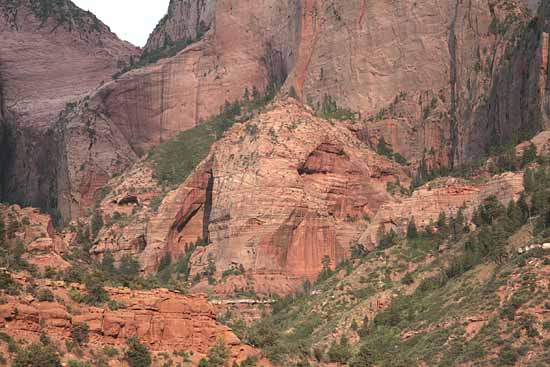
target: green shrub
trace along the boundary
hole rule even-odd
[[[270,85],[263,97],[254,86],[251,100],[236,101],[232,103],[226,102],[220,113],[194,128],[184,131],[172,139],[158,146],[150,152],[149,157],[155,164],[154,176],[160,181],[166,183],[171,186],[175,186],[183,182],[201,161],[207,156],[213,143],[223,136],[224,132],[233,126],[237,117],[243,114],[243,110],[250,112],[264,106],[271,101],[275,93],[274,85]],[[253,133],[258,131],[248,130]],[[255,129],[250,127],[247,129]]]
[[[106,346],[102,349],[102,353],[106,356],[111,358],[117,355],[118,355],[118,349],[112,346]]]
[[[88,324],[84,323],[79,323],[81,324],[76,324],[72,326],[71,331],[71,336],[75,342],[79,345],[83,345],[87,343],[89,339],[89,328]]]
[[[37,293],[37,297],[38,301],[43,302],[53,302],[54,300],[54,295],[52,291],[50,289],[46,288],[40,288]]]
[[[509,345],[505,345],[500,351],[498,357],[498,362],[500,366],[513,366],[516,364],[518,357],[518,353],[513,347]]]
[[[351,357],[351,348],[348,341],[347,337],[341,336],[339,343],[333,341],[329,349],[328,353],[329,361],[335,363],[340,363],[344,364],[348,362]]]
[[[258,357],[254,356],[248,356],[246,359],[241,362],[240,367],[256,367],[258,362]]]
[[[29,347],[20,349],[16,354],[11,367],[61,367],[62,365],[57,351],[52,346],[45,346],[38,344],[31,344]]]
[[[201,161],[206,157],[213,143],[221,137],[225,131],[233,125],[235,118],[241,110],[226,106],[226,109],[219,115],[210,119],[209,121],[194,128],[190,129],[178,134],[172,139],[158,146],[150,152],[150,156],[155,164],[155,177],[159,180],[173,186],[182,183]]]
[[[414,279],[411,273],[406,273],[401,280],[401,283],[405,285],[409,285],[414,283]]]
[[[92,234],[92,238],[96,238],[100,231],[103,227],[104,225],[103,216],[100,210],[98,209],[96,210],[95,210],[91,220]]]
[[[86,289],[86,294],[84,297],[83,301],[88,304],[93,305],[99,305],[109,300],[109,296],[103,287],[103,279],[99,273],[94,273],[86,275],[84,282]]]
[[[149,367],[152,363],[152,359],[151,354],[147,347],[141,343],[137,337],[132,337],[127,340],[128,349],[126,350],[124,358],[130,367]]]
[[[20,287],[19,284],[14,281],[11,276],[9,272],[0,270],[0,289],[4,290],[9,294],[17,294]]]
[[[230,351],[223,340],[219,340],[216,345],[213,346],[208,352],[208,367],[221,367],[225,366],[230,356]]]
[[[121,259],[119,267],[119,273],[125,278],[130,280],[138,277],[140,271],[141,265],[137,259],[130,255],[124,255]]]
[[[46,266],[44,272],[44,278],[51,279],[55,279],[57,276],[57,271],[53,268],[50,266]]]
[[[87,362],[80,361],[74,360],[69,360],[67,366],[70,367],[92,367],[92,364],[91,364]]]
[[[74,302],[81,303],[84,301],[84,295],[74,288],[71,288],[68,292],[69,296]]]
[[[374,361],[373,354],[368,348],[366,345],[362,345],[356,355],[354,355],[349,364],[350,367],[367,367],[372,366],[374,365]]]

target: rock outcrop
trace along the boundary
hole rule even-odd
[[[396,199],[386,191],[387,183],[399,183],[408,186],[411,180],[402,166],[376,154],[357,138],[345,123],[329,121],[315,117],[308,108],[290,100],[286,102],[277,102],[266,111],[244,124],[237,124],[213,148],[210,155],[178,189],[167,194],[159,208],[138,231],[128,230],[122,245],[115,245],[115,231],[104,231],[93,250],[98,257],[107,250],[119,256],[133,249],[138,237],[145,239],[145,247],[139,256],[146,272],[153,272],[166,253],[171,253],[173,259],[183,255],[188,245],[201,238],[211,245],[197,249],[193,261],[193,274],[198,272],[213,260],[219,273],[242,265],[248,272],[260,278],[271,278],[273,287],[282,289],[304,277],[314,278],[321,269],[323,257],[330,256],[333,265],[348,257],[351,243],[357,240],[367,226],[366,217],[374,215],[382,204]],[[116,204],[125,194],[124,185],[119,182],[115,190],[118,196],[111,195],[103,201],[102,208],[108,213],[118,210],[133,211]],[[148,182],[149,171],[142,169],[129,178],[130,182]],[[276,285],[278,278],[283,284]]]
[[[40,301],[32,296],[20,297],[8,296],[0,307],[0,326],[15,340],[24,340],[37,343],[43,333],[47,335],[62,346],[71,336],[72,327],[85,322],[89,327],[89,340],[82,348],[85,360],[91,357],[91,353],[96,352],[107,346],[121,350],[125,348],[127,338],[136,336],[155,354],[167,354],[177,362],[182,362],[183,355],[177,356],[173,352],[184,352],[195,366],[219,340],[223,339],[230,351],[229,363],[240,362],[248,356],[259,355],[258,351],[242,342],[230,329],[217,321],[215,307],[209,303],[204,295],[186,296],[165,290],[141,291],[119,288],[108,289],[111,299],[117,302],[120,308],[114,311],[107,308],[94,307],[75,303],[69,296],[68,292],[72,289],[80,289],[76,284],[69,285],[62,282],[39,281],[40,289],[50,289],[59,301]],[[114,357],[112,362],[121,365],[123,356],[119,353],[119,358]],[[165,363],[155,358],[154,366],[160,366]],[[266,366],[263,360],[260,365]]]
[[[55,229],[51,217],[34,208],[22,208],[17,205],[11,205],[9,206],[0,204],[0,219],[9,233],[3,234],[10,240],[20,243],[24,247],[25,251],[22,258],[31,264],[36,266],[39,271],[43,272],[47,266],[59,270],[64,270],[71,265],[64,259],[64,255],[68,255],[70,242],[74,235],[70,233],[58,233]],[[1,243],[5,238],[0,238]]]
[[[261,93],[269,86],[277,86],[286,81],[285,91],[293,90],[303,102],[320,108],[329,96],[338,104],[354,111],[370,122],[359,128],[364,139],[373,145],[382,135],[394,150],[415,163],[423,159],[449,166],[466,162],[481,154],[493,143],[488,137],[492,134],[504,141],[524,128],[507,120],[504,129],[487,128],[487,121],[499,120],[495,103],[510,104],[504,100],[489,102],[492,91],[502,90],[501,78],[506,78],[507,55],[516,55],[518,45],[510,42],[516,34],[528,33],[518,42],[525,50],[511,65],[522,68],[520,58],[528,60],[531,69],[536,69],[543,50],[524,41],[542,42],[544,37],[523,28],[530,18],[520,2],[476,1],[465,3],[429,1],[421,3],[410,1],[401,4],[358,1],[291,1],[283,4],[269,0],[259,2],[207,1],[186,1],[171,1],[168,12],[150,37],[144,55],[171,49],[176,55],[122,76],[117,82],[109,83],[101,93],[107,113],[117,128],[124,133],[135,152],[140,154],[181,131],[195,126],[219,111],[224,102],[240,99],[245,91],[256,87]],[[531,78],[525,87],[538,90],[538,78]],[[530,104],[539,109],[542,101],[538,97]],[[517,99],[514,92],[509,92],[509,100]],[[529,126],[540,126],[539,117]]]
[[[406,232],[408,223],[413,217],[417,227],[424,228],[431,223],[435,223],[442,212],[449,216],[455,216],[461,207],[466,219],[470,220],[473,212],[482,202],[486,198],[490,196],[496,196],[501,203],[506,206],[510,200],[517,200],[524,190],[522,173],[506,173],[492,178],[483,183],[472,183],[458,178],[443,178],[427,184],[414,191],[411,197],[403,198],[397,201],[384,204],[373,218],[369,227],[362,236],[359,242],[369,248],[373,248],[377,245],[380,226],[386,230],[393,229],[403,236]]]
[[[166,47],[175,41],[195,40],[198,39],[212,27],[214,19],[216,7],[216,1],[209,0],[205,1],[181,1],[171,0],[168,9],[167,13],[163,19],[161,19],[157,26],[150,36],[144,49],[147,52],[153,52],[158,49]]]

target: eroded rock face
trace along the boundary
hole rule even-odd
[[[137,254],[146,272],[154,272],[162,258],[169,252],[175,260],[185,253],[186,248],[200,238],[211,245],[197,248],[193,259],[193,274],[202,271],[209,261],[214,261],[219,272],[242,266],[252,275],[245,284],[255,284],[251,288],[286,293],[305,277],[314,278],[321,269],[323,256],[330,256],[333,265],[348,257],[350,244],[357,240],[368,224],[364,218],[373,216],[383,203],[396,199],[385,190],[388,182],[409,186],[410,180],[404,169],[396,163],[379,156],[358,139],[345,123],[328,121],[313,116],[311,110],[293,100],[277,102],[247,123],[235,125],[213,148],[210,154],[181,186],[165,195],[158,209],[151,210],[150,197],[160,190],[147,163],[137,165],[130,175],[116,178],[112,193],[101,204],[106,220],[116,211],[127,214],[130,220],[122,230],[115,225],[102,231],[92,252],[99,258],[108,250],[118,259],[125,254]],[[130,186],[141,204],[120,205],[120,200],[127,196]],[[143,238],[144,249],[136,250],[135,242]]]
[[[96,193],[106,185],[114,174],[119,174],[136,162],[138,157],[128,142],[123,131],[114,125],[102,109],[102,105],[95,100],[86,97],[78,103],[68,105],[61,114],[51,133],[52,139],[56,144],[51,153],[56,157],[55,164],[56,183],[55,188],[56,207],[62,217],[66,219],[75,219],[88,215],[97,200]]]
[[[489,145],[508,139],[525,131],[532,132],[545,126],[547,103],[544,95],[546,4],[542,5],[538,20],[528,27],[529,16],[522,5],[534,5],[529,1],[472,0],[465,2],[439,0],[394,2],[295,0],[284,2],[272,0],[171,1],[168,13],[150,37],[144,53],[150,54],[161,48],[176,47],[173,56],[123,75],[113,82],[107,80],[136,50],[120,41],[92,16],[84,12],[62,24],[53,11],[43,22],[26,0],[16,12],[11,5],[4,5],[2,32],[9,36],[3,45],[8,50],[0,61],[7,84],[6,102],[17,115],[28,114],[18,126],[33,126],[18,135],[18,143],[9,145],[15,157],[6,169],[23,182],[11,180],[6,186],[5,195],[49,207],[54,207],[58,196],[64,218],[76,218],[89,204],[89,199],[108,177],[128,165],[155,145],[199,124],[219,111],[225,102],[241,99],[245,91],[263,93],[271,86],[277,87],[286,82],[285,91],[293,91],[304,102],[318,107],[329,95],[340,105],[351,109],[370,122],[355,127],[362,139],[373,146],[382,135],[392,148],[414,163],[423,160],[446,166],[466,162],[484,153]],[[101,115],[99,119],[105,129],[93,149],[107,153],[101,159],[96,152],[87,157],[83,150],[68,162],[62,158],[53,166],[16,157],[63,155],[58,149],[66,140],[58,131],[47,136],[33,128],[51,124],[68,102],[91,92],[90,102]],[[57,180],[36,180],[24,173],[32,169],[46,175],[56,171]],[[74,125],[87,126],[89,114],[82,111],[80,116],[73,119]],[[66,151],[79,150],[71,143],[84,139],[71,136]],[[60,62],[53,54],[69,55],[68,62]],[[61,73],[59,68],[74,64],[70,73]],[[101,79],[107,83],[98,90],[90,91]],[[521,102],[517,90],[525,92],[530,97]],[[35,45],[19,52],[17,44]],[[19,60],[29,50],[39,54]],[[40,81],[38,88],[31,88],[30,79]],[[74,167],[90,167],[76,173]],[[67,1],[61,8],[72,8]],[[38,60],[45,68],[35,67]],[[79,83],[71,82],[78,75]]]
[[[485,183],[477,184],[454,178],[445,178],[429,183],[414,191],[411,197],[403,198],[395,202],[389,202],[383,205],[374,217],[370,226],[363,234],[358,242],[370,248],[374,248],[378,242],[379,230],[381,226],[386,230],[393,229],[398,233],[404,235],[409,221],[413,218],[418,227],[423,228],[432,223],[436,222],[440,213],[444,212],[447,216],[456,215],[460,208],[463,208],[465,217],[470,219],[474,210],[480,205],[485,198],[494,195],[505,206],[512,200],[517,200],[524,190],[522,173],[507,173],[488,179]]]
[[[1,197],[5,200],[17,201],[52,209],[57,207],[57,191],[59,187],[70,186],[62,159],[64,149],[77,156],[89,147],[81,144],[64,146],[64,136],[54,129],[62,111],[82,98],[102,82],[107,80],[138,51],[135,47],[121,40],[93,15],[78,8],[71,1],[41,2],[25,0],[15,2],[9,1],[0,3],[0,47],[2,51],[0,58],[0,72],[2,76],[2,110],[10,115],[4,125],[5,137],[2,149],[6,153],[2,173],[4,183]],[[65,218],[69,217],[69,210],[64,211]],[[93,167],[88,174],[94,176]],[[70,205],[70,196],[65,205]]]
[[[486,102],[493,90],[499,90],[499,75],[507,75],[500,65],[504,53],[515,53],[508,40],[529,18],[521,3],[474,1],[463,3],[433,1],[396,3],[386,2],[295,0],[284,3],[271,1],[171,1],[168,13],[152,34],[146,47],[148,53],[184,40],[197,41],[174,56],[158,63],[124,75],[115,83],[110,83],[103,92],[106,109],[114,124],[124,133],[133,149],[140,154],[180,131],[191,128],[219,111],[224,102],[241,98],[245,90],[255,87],[262,93],[269,84],[279,85],[286,80],[286,90],[294,89],[302,101],[317,106],[329,95],[340,105],[350,108],[376,123],[367,125],[362,131],[365,140],[371,143],[384,136],[394,149],[412,161],[427,159],[447,166],[464,162],[484,152],[489,143],[487,137],[493,133],[486,122],[498,118],[492,103]],[[506,121],[506,131],[495,131],[504,140],[519,127]],[[525,54],[536,60],[542,51],[530,48]],[[538,84],[536,80],[529,80],[528,89]],[[433,151],[433,157],[425,158],[426,151]],[[510,100],[517,96],[510,91]],[[522,63],[513,61],[514,68]],[[541,106],[538,99],[532,105]]]
[[[171,42],[182,40],[193,40],[198,38],[211,28],[215,16],[216,0],[208,0],[204,1],[188,0],[181,1],[177,0],[171,0],[169,6],[167,14],[159,23],[149,38],[145,50],[150,52],[166,46]]]
[[[74,303],[68,295],[68,289],[80,287],[76,284],[68,285],[63,282],[40,281],[39,287],[51,289],[57,297],[64,300],[64,304],[57,302],[40,302],[32,297],[7,297],[7,303],[0,305],[0,326],[15,340],[24,339],[30,342],[38,342],[41,334],[46,334],[61,346],[71,335],[71,330],[74,325],[85,323],[89,326],[89,342],[83,347],[84,359],[90,358],[90,351],[97,351],[106,346],[111,346],[123,351],[125,347],[126,339],[135,336],[154,353],[168,353],[178,362],[180,357],[172,356],[173,352],[187,351],[194,365],[222,338],[231,351],[229,363],[240,362],[248,356],[258,355],[258,351],[242,342],[228,327],[221,324],[216,320],[216,308],[209,303],[204,295],[185,296],[162,289],[150,291],[133,291],[128,289],[112,288],[108,289],[111,298],[124,306],[116,311]],[[114,357],[112,363],[122,363]],[[159,367],[163,363],[158,361],[154,365]],[[270,365],[264,361],[259,365]]]
[[[158,207],[163,197],[161,186],[153,177],[153,170],[150,165],[142,160],[122,175],[110,181],[108,186],[112,188],[105,198],[101,201],[100,212],[106,224],[99,233],[96,243],[92,249],[92,255],[100,259],[106,251],[110,252],[117,261],[126,255],[135,255],[141,253],[147,245],[148,226],[149,220],[157,211],[153,204],[157,200],[156,208]],[[133,202],[124,203],[124,199],[134,195],[137,199],[137,204]],[[166,220],[171,223],[175,217]],[[117,221],[112,219],[117,217],[121,218]]]
[[[165,40],[180,41],[188,39],[196,41],[179,52],[174,57],[163,59],[157,63],[125,74],[116,81],[105,86],[104,91],[106,109],[113,122],[124,132],[131,146],[140,154],[157,144],[173,137],[176,133],[193,127],[219,112],[225,102],[242,99],[246,89],[251,94],[254,88],[262,95],[269,85],[279,86],[285,81],[289,66],[285,59],[291,52],[297,24],[300,20],[297,16],[297,4],[293,1],[288,4],[273,0],[249,1],[171,1],[169,12],[150,37],[145,53],[164,46]]]
[[[58,233],[55,229],[51,217],[34,208],[22,208],[17,205],[0,205],[0,220],[2,220],[6,228],[17,228],[13,233],[6,234],[8,240],[20,242],[25,248],[25,253],[23,258],[31,264],[36,266],[42,273],[46,267],[51,267],[58,270],[64,270],[71,265],[62,257],[68,254],[69,250],[69,244],[73,237],[71,233]]]
[[[409,179],[399,165],[375,154],[362,143],[343,125],[314,117],[308,109],[291,101],[287,103],[276,103],[264,113],[246,123],[234,127],[213,149],[210,155],[189,179],[176,192],[173,197],[183,196],[184,200],[177,200],[180,209],[175,220],[160,233],[169,233],[159,241],[149,240],[147,246],[155,246],[156,257],[146,248],[141,260],[147,270],[153,269],[165,252],[181,248],[187,235],[197,236],[197,229],[207,228],[209,246],[196,252],[193,261],[195,273],[213,259],[219,272],[241,265],[251,273],[265,274],[288,282],[287,276],[314,278],[321,269],[323,256],[329,256],[334,265],[348,256],[350,243],[357,240],[366,226],[365,215],[374,215],[383,202],[395,200],[386,190],[386,183],[399,181],[408,186]],[[158,214],[162,217],[163,207],[169,205],[171,198],[166,198]]]
[[[540,131],[550,128],[550,102],[548,98],[550,65],[549,53],[550,47],[550,5],[546,2],[542,2],[537,17],[530,22],[524,31],[507,51],[495,77],[492,90],[489,96],[489,109],[488,130],[477,138],[481,140],[488,140],[493,144],[500,144],[531,136]]]

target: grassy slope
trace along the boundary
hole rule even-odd
[[[470,365],[483,366],[506,365],[546,366],[550,361],[550,296],[548,282],[550,271],[550,252],[537,251],[514,258],[502,265],[483,263],[436,290],[421,291],[416,288],[422,279],[437,273],[456,252],[451,250],[446,254],[434,257],[411,248],[404,242],[395,247],[368,255],[362,264],[345,268],[325,281],[316,285],[310,293],[279,304],[273,316],[267,316],[250,330],[234,320],[232,326],[247,341],[264,347],[266,354],[275,362],[282,365],[304,365],[303,358],[315,365],[318,359],[327,363],[330,344],[344,335],[351,341],[353,353],[363,344],[371,353],[376,366],[408,366],[417,365],[440,366]],[[417,281],[406,286],[400,281],[413,257],[414,277]],[[370,318],[368,327],[361,331],[365,314]],[[379,305],[383,310],[376,312]]]

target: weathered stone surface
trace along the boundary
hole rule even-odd
[[[224,1],[172,1],[167,15],[150,36],[147,52],[164,46],[167,39],[173,41],[196,38],[200,29],[208,31],[203,39],[172,58],[122,77],[119,84],[110,84],[107,104],[115,122],[122,130],[131,132],[130,141],[137,150],[142,151],[184,129],[190,128],[217,111],[224,101],[240,98],[245,88],[256,86],[261,92],[269,82],[281,83],[289,75],[284,89],[294,88],[301,100],[317,106],[327,96],[332,96],[337,103],[379,121],[373,126],[369,125],[363,130],[366,140],[373,141],[384,135],[397,152],[414,161],[422,160],[426,151],[434,151],[433,161],[447,165],[465,162],[484,152],[491,143],[488,138],[493,133],[486,122],[497,120],[504,114],[495,109],[496,104],[517,106],[515,88],[506,88],[509,97],[488,103],[489,96],[502,89],[501,79],[509,78],[503,55],[518,53],[508,41],[529,19],[520,2],[486,1],[477,0],[466,3],[433,0],[420,2],[407,1],[403,3],[355,1],[292,1],[285,3],[266,1]],[[526,49],[511,65],[517,68],[526,63],[535,70],[544,51],[539,47],[531,47],[522,42]],[[511,123],[512,117],[507,116],[504,129],[495,129],[499,139],[507,139],[521,127]],[[541,105],[537,76],[526,82],[526,88],[533,89],[533,109]],[[136,122],[140,129],[127,125],[128,121]],[[536,32],[523,38],[534,39]],[[540,125],[539,117],[532,125]]]
[[[173,251],[171,239],[177,238],[188,229],[179,219],[198,215],[197,220],[207,226],[209,246],[196,252],[193,260],[194,272],[207,264],[209,256],[213,259],[219,272],[241,265],[252,273],[265,274],[286,282],[289,276],[314,278],[320,270],[323,257],[329,255],[334,265],[348,256],[350,243],[358,239],[366,223],[363,217],[374,214],[383,203],[394,199],[386,190],[386,183],[400,180],[406,186],[409,179],[399,165],[375,154],[362,143],[343,125],[314,117],[309,110],[294,102],[277,103],[262,114],[248,122],[234,127],[213,149],[209,157],[177,191],[185,194],[188,202],[183,201],[175,221],[169,229],[169,236],[163,238],[165,251]],[[142,260],[147,270],[155,267],[163,253],[153,257],[146,248]],[[195,193],[202,195],[206,193],[205,212],[197,211]],[[200,227],[191,219],[187,221],[192,228]],[[273,282],[274,287],[284,287]]]
[[[16,158],[7,169],[19,178],[30,166],[45,176],[54,171],[57,181],[28,179],[29,183],[10,182],[5,191],[11,196],[47,207],[58,205],[65,218],[76,218],[90,203],[90,197],[108,178],[154,146],[181,131],[195,126],[216,113],[225,102],[241,98],[245,90],[264,92],[269,85],[279,86],[286,80],[285,91],[293,89],[302,101],[316,106],[331,95],[338,104],[350,108],[371,122],[357,124],[356,129],[364,141],[375,144],[382,135],[393,149],[414,163],[424,159],[432,164],[453,165],[475,159],[491,145],[527,131],[532,132],[547,125],[545,91],[546,4],[542,5],[538,20],[530,27],[525,26],[530,18],[520,5],[534,6],[532,1],[473,0],[466,2],[440,0],[393,2],[295,0],[197,1],[171,1],[168,13],[152,34],[146,47],[146,53],[187,39],[195,41],[171,57],[140,69],[131,71],[92,92],[99,80],[104,80],[136,50],[117,39],[90,15],[83,13],[84,25],[73,19],[44,36],[42,31],[54,29],[56,19],[53,15],[41,26],[28,8],[15,12],[5,5],[3,32],[18,37],[27,44],[37,38],[72,40],[70,62],[51,65],[51,57],[43,55],[45,48],[32,48],[40,57],[28,57],[18,65],[14,38],[7,37],[7,58],[2,63],[8,90],[5,99],[15,113],[29,113],[26,126],[40,126],[56,117],[65,104],[90,92],[98,135],[98,142],[92,141],[92,155],[76,154],[67,162],[59,146],[78,151],[73,145],[83,146],[84,137],[66,136],[58,130],[50,137],[28,129],[10,149],[15,157],[60,155],[59,164],[22,164],[26,160]],[[27,74],[17,78],[19,70],[46,70],[49,80],[30,92]],[[72,120],[74,128],[87,126],[91,114],[80,108]],[[59,76],[58,67],[74,64],[73,72]],[[523,90],[529,97],[521,102],[516,90]],[[52,92],[67,97],[52,99],[47,94]],[[49,52],[64,46],[62,42],[48,48]],[[43,75],[32,74],[32,81],[44,79]],[[36,60],[46,68],[32,68]],[[84,26],[85,36],[75,39]],[[76,74],[83,82],[71,83]],[[92,55],[83,60],[82,52]],[[36,144],[42,138],[47,144]]]
[[[41,281],[39,286],[49,288],[59,297],[63,298],[65,304],[54,302],[39,302],[32,298],[14,297],[7,297],[7,303],[0,306],[0,324],[5,331],[16,340],[23,338],[30,342],[38,341],[41,334],[45,333],[61,346],[65,345],[64,341],[70,337],[72,326],[85,322],[89,327],[89,342],[82,348],[86,359],[90,351],[99,350],[105,346],[113,346],[123,350],[127,338],[136,336],[154,353],[170,353],[184,351],[191,354],[191,360],[194,366],[203,357],[214,344],[223,339],[231,352],[229,364],[241,361],[250,355],[258,355],[258,351],[251,347],[242,343],[228,327],[216,322],[216,308],[209,303],[204,295],[185,296],[166,290],[143,291],[115,288],[108,289],[111,298],[125,306],[117,311],[76,304],[67,296],[67,291],[71,288],[62,282],[57,284],[47,281]],[[160,366],[163,362],[157,361],[153,366]],[[262,361],[261,366],[270,365],[266,361]]]
[[[167,43],[179,40],[191,40],[199,38],[201,34],[210,29],[215,15],[215,9],[216,1],[209,0],[205,1],[185,0],[186,1],[171,0],[169,6],[166,16],[160,21],[150,37],[145,48],[146,52],[150,52],[163,47],[167,46]]]
[[[415,223],[418,227],[422,228],[436,221],[442,211],[448,216],[456,215],[460,208],[464,208],[464,214],[467,219],[471,218],[474,209],[478,207],[485,198],[495,195],[505,206],[512,200],[517,200],[524,190],[523,183],[523,173],[506,173],[492,178],[481,184],[470,183],[460,179],[452,178],[445,178],[429,183],[414,191],[411,197],[403,198],[395,202],[388,202],[382,206],[361,238],[359,242],[371,248],[377,245],[379,229],[382,225],[386,230],[393,229],[398,233],[405,234],[409,221],[414,217]]]
[[[4,114],[8,115],[4,124],[2,177],[3,185],[1,199],[22,202],[45,208],[57,208],[58,187],[70,187],[63,163],[65,148],[77,157],[85,152],[90,144],[79,141],[77,145],[64,146],[64,135],[53,127],[67,106],[79,100],[103,82],[111,79],[111,75],[128,62],[130,56],[138,54],[137,48],[121,40],[93,15],[78,8],[71,1],[41,2],[25,0],[16,2],[5,1],[0,4],[0,73],[2,77],[2,99],[0,103]],[[65,218],[70,218],[70,210],[66,209],[71,203],[69,194],[62,209]],[[93,177],[98,174],[94,167],[89,167],[88,176]],[[78,182],[69,190],[77,192]],[[114,147],[108,147],[107,152],[113,151]],[[85,121],[81,121],[81,128],[85,127]],[[106,181],[105,177],[93,181]]]
[[[67,254],[69,250],[69,239],[73,236],[69,234],[67,238],[55,230],[50,216],[42,213],[38,210],[34,208],[22,208],[17,205],[6,206],[0,204],[0,218],[6,226],[16,226],[17,229],[10,239],[9,235],[7,240],[18,241],[25,247],[26,251],[23,258],[43,272],[47,266],[51,267],[57,270],[63,270],[71,265],[62,256]]]
[[[329,256],[334,265],[348,256],[350,243],[356,241],[368,225],[363,217],[374,215],[383,203],[396,199],[386,191],[386,183],[399,181],[406,187],[410,181],[403,167],[374,153],[351,132],[345,123],[332,122],[314,117],[310,109],[291,100],[277,102],[266,111],[244,124],[237,124],[214,147],[210,155],[180,187],[166,195],[156,213],[145,206],[136,208],[135,218],[149,219],[134,221],[123,230],[114,226],[102,232],[93,252],[99,258],[108,250],[118,258],[128,253],[138,254],[145,272],[153,272],[167,252],[175,260],[185,252],[186,246],[201,238],[211,245],[198,248],[193,258],[193,274],[200,271],[212,256],[219,272],[241,265],[251,274],[245,283],[256,289],[288,292],[305,277],[314,278],[321,268],[323,256]],[[116,203],[128,194],[124,187],[135,186],[136,192],[152,190],[152,172],[143,162],[129,176],[116,179],[113,191],[101,204],[106,217],[116,211],[131,214],[135,205],[121,206]],[[144,249],[136,251],[131,244],[138,236],[146,238]]]
[[[147,243],[148,225],[149,219],[158,212],[153,203],[158,200],[157,207],[163,197],[162,190],[159,184],[153,177],[153,170],[149,162],[141,160],[122,175],[113,179],[109,183],[110,191],[101,202],[100,211],[106,224],[99,234],[96,242],[91,251],[93,256],[100,259],[107,250],[114,256],[116,260],[120,260],[124,255],[135,255],[141,253],[145,248]],[[137,196],[138,203],[120,204],[121,200],[131,195]],[[122,218],[117,221],[112,219],[116,217]],[[174,217],[167,219],[170,223]]]

